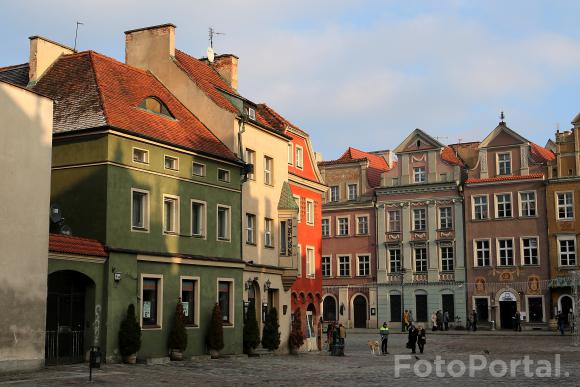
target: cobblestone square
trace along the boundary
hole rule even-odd
[[[138,365],[132,366],[117,364],[106,365],[94,372],[93,383],[88,383],[88,367],[84,365],[50,367],[36,373],[0,377],[0,385],[13,386],[173,386],[181,385],[204,386],[359,386],[399,385],[412,386],[427,384],[461,386],[510,386],[514,385],[533,386],[557,385],[562,386],[579,386],[580,373],[577,368],[580,363],[580,349],[572,345],[572,337],[559,335],[502,332],[492,335],[488,332],[472,334],[428,334],[426,352],[400,361],[410,365],[410,369],[402,370],[399,378],[395,377],[395,355],[410,355],[410,350],[405,348],[406,336],[398,333],[392,333],[389,342],[389,356],[372,356],[366,341],[378,339],[378,335],[368,332],[348,333],[345,357],[330,357],[327,352],[301,354],[297,356],[284,355],[271,355],[254,358],[235,356],[214,360],[196,360],[159,365]],[[495,360],[521,360],[528,354],[531,360],[548,360],[555,368],[555,354],[560,354],[560,370],[552,369],[552,375],[559,371],[560,377],[542,378],[526,378],[522,367],[518,368],[515,376],[493,377],[487,369],[475,372],[475,377],[469,378],[469,368],[463,377],[453,378],[448,376],[444,379],[436,377],[434,365],[432,374],[424,378],[413,375],[412,369],[415,363],[425,360],[433,365],[438,355],[448,363],[453,360],[460,360],[468,364],[468,355],[481,355],[489,363]],[[460,367],[455,367],[453,372],[458,372]],[[425,371],[425,362],[420,370]]]

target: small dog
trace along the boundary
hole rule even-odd
[[[366,343],[368,343],[368,346],[372,354],[372,355],[379,354],[380,354],[379,343],[378,341],[374,340],[375,341],[370,340]]]

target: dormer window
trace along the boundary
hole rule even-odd
[[[256,120],[256,112],[254,108],[250,107],[248,109],[248,115],[250,119],[255,120]]]
[[[419,167],[415,167],[414,170],[414,183],[425,183],[426,181],[426,168],[423,166]]]
[[[511,173],[511,154],[509,153],[498,153],[497,157],[498,163],[498,175],[510,175]]]
[[[166,116],[172,118],[174,118],[166,105],[162,101],[157,98],[153,97],[146,97],[140,105],[140,108],[144,109],[150,112]]]

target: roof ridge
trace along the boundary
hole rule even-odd
[[[95,51],[88,51],[89,60],[91,61],[91,67],[93,74],[94,80],[97,87],[97,93],[105,121],[108,125],[109,121],[109,117],[105,103],[102,93],[100,80],[98,74],[97,76],[98,71],[96,69],[96,63],[94,59]]]
[[[2,71],[6,71],[16,69],[22,67],[28,66],[29,64],[28,62],[20,64],[12,65],[11,65],[0,67],[0,72]]]

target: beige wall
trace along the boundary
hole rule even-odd
[[[48,257],[48,228],[52,127],[52,101],[23,89],[0,82],[0,181],[2,185],[0,192],[0,261],[2,265],[0,272],[0,346],[0,372],[14,371],[41,367],[44,363],[44,338]]]

